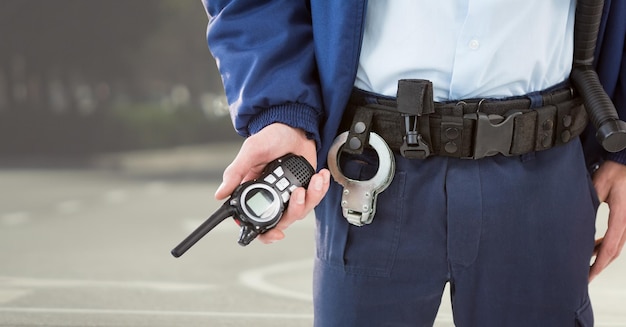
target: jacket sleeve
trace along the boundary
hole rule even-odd
[[[276,0],[272,1],[252,0],[202,0],[209,18],[207,37],[209,48],[217,63],[222,79],[234,126],[238,133],[243,136],[248,136],[257,132],[271,123],[278,122],[305,130],[310,137],[320,144],[319,125],[323,115],[322,104],[315,60],[310,9],[306,0]]]
[[[600,80],[609,96],[611,97],[621,119],[626,121],[626,18],[626,0],[606,0],[604,10],[605,10],[603,23],[600,30],[599,41],[596,51],[596,67]],[[626,149],[616,153],[606,153],[604,159],[612,160],[626,165]]]

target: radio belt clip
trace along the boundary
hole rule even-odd
[[[405,119],[405,135],[403,139],[403,143],[400,148],[400,152],[402,156],[408,159],[424,159],[431,154],[429,145],[425,142],[421,134],[418,133],[417,128],[417,124],[418,120],[417,116],[407,115],[403,115]],[[411,129],[411,118],[413,118],[413,126]]]
[[[398,80],[397,101],[397,110],[403,115],[405,122],[405,135],[403,139],[403,143],[400,148],[400,152],[403,157],[410,159],[424,159],[431,155],[431,150],[429,136],[430,134],[423,135],[418,131],[423,131],[429,133],[429,122],[428,115],[434,113],[433,89],[432,82],[427,80],[415,79]]]

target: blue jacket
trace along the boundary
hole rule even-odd
[[[270,1],[248,0],[203,0],[210,20],[207,32],[208,44],[220,70],[234,125],[238,133],[244,136],[252,135],[273,122],[279,122],[303,129],[318,143],[319,167],[325,163],[326,154],[335,136],[356,76],[367,0],[276,0]],[[626,59],[624,55],[626,30],[626,0],[606,0],[596,57],[598,70],[603,85],[613,100],[622,118],[626,118]],[[626,164],[626,150],[616,154],[607,154],[600,151],[594,138],[590,137],[587,147],[594,153]]]

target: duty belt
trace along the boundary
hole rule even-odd
[[[341,131],[350,131],[342,151],[352,153],[361,153],[367,144],[370,132],[374,132],[381,136],[392,150],[399,152],[405,157],[422,159],[433,155],[472,159],[477,159],[498,154],[509,156],[544,150],[566,143],[580,135],[585,128],[588,120],[582,101],[569,86],[562,87],[518,97],[503,99],[472,99],[448,102],[433,102],[432,84],[425,80],[399,80],[397,97],[387,97],[355,89],[352,94],[341,124]]]

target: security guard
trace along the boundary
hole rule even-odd
[[[568,81],[574,63],[575,0],[475,0],[471,1],[379,0],[304,1],[203,0],[209,16],[208,43],[220,70],[237,131],[247,138],[234,162],[224,171],[224,180],[215,197],[225,199],[241,181],[254,178],[266,163],[289,151],[304,156],[319,169],[307,189],[295,190],[281,224],[259,238],[266,243],[284,238],[283,230],[316,206],[317,244],[314,277],[315,326],[432,326],[445,284],[450,282],[456,326],[593,326],[593,315],[587,291],[588,282],[617,257],[626,240],[626,152],[604,152],[593,137],[585,138],[585,154],[579,137],[587,120],[579,90]],[[606,0],[603,8],[595,59],[601,80],[622,118],[626,113],[626,69],[623,53],[626,30],[626,0]],[[355,188],[331,181],[326,159],[337,135],[344,135],[337,160],[330,161],[346,180],[365,180],[377,175],[380,165],[393,163],[388,182],[379,190],[375,201],[352,209],[355,201],[344,197]],[[594,242],[595,213],[600,201],[608,202],[611,212],[609,228],[602,241]],[[379,138],[389,147],[373,147],[367,145]],[[591,180],[589,164],[599,167]],[[362,192],[369,199],[374,199],[372,192]]]

